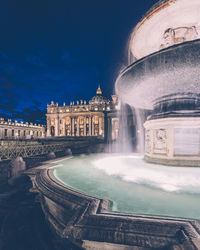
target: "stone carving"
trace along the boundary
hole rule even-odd
[[[70,148],[66,148],[64,152],[66,154],[64,155],[71,156],[72,154],[72,152]]]
[[[145,137],[145,151],[147,154],[151,154],[151,131],[150,130],[146,130]]]
[[[163,37],[163,44],[161,44],[160,49],[162,49],[171,46],[175,44],[182,43],[182,42],[194,40],[198,38],[198,33],[195,26],[191,26],[193,27],[180,27],[173,29],[174,28],[169,28],[164,32]]]
[[[167,133],[166,129],[158,129],[154,130],[154,153],[159,154],[166,154],[167,152]]]
[[[22,157],[18,156],[17,158],[13,159],[10,163],[10,170],[8,174],[9,174],[8,179],[9,177],[8,183],[11,185],[13,185],[16,179],[20,177],[22,174],[25,169],[26,171],[26,164]]]
[[[48,159],[55,159],[56,157],[55,153],[53,152],[51,152],[47,155]]]

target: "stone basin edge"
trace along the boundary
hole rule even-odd
[[[37,169],[34,177],[34,171],[27,173],[30,176],[33,183],[34,190],[39,193],[41,205],[47,221],[53,230],[59,238],[69,240],[78,246],[83,246],[85,241],[105,243],[124,246],[124,250],[128,246],[133,246],[142,247],[142,249],[160,249],[166,247],[179,247],[179,249],[200,249],[200,224],[199,220],[169,217],[153,216],[146,215],[121,213],[110,211],[112,201],[105,200],[87,195],[66,187],[57,181],[53,174],[52,166],[55,166],[55,159],[47,162]]]

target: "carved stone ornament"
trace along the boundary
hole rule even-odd
[[[159,154],[166,154],[167,152],[167,133],[166,129],[158,129],[154,130],[154,153]]]
[[[197,30],[195,26],[190,26],[192,27],[182,27],[174,28],[169,28],[166,30],[165,31],[163,35],[163,44],[161,44],[160,49],[162,49],[171,46],[175,44],[182,43],[182,42],[194,40],[198,38],[198,34]]]

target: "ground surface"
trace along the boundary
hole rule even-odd
[[[39,194],[28,192],[32,185],[29,177],[25,176],[22,177],[12,186],[7,183],[10,169],[10,165],[9,161],[0,161],[0,250],[79,250],[79,248],[66,241],[64,242],[59,239],[56,239],[49,227],[45,219],[39,200]],[[45,161],[49,159],[47,155],[42,155],[24,159],[27,169],[37,167]],[[97,151],[102,148],[102,145],[95,145],[91,144],[91,150],[89,146],[83,147],[81,146],[74,148],[74,154]],[[66,155],[65,151],[56,153],[56,157],[62,157]]]
[[[60,243],[56,240],[49,228],[46,222],[39,202],[39,198],[37,194],[28,192],[30,187],[31,187],[31,183],[28,177],[24,176],[13,186],[9,186],[6,182],[0,184],[0,250],[49,250],[68,249],[66,250],[75,249],[79,249],[74,246],[70,244],[65,244],[65,248],[61,247]]]

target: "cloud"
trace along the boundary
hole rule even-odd
[[[44,108],[41,102],[37,100],[32,100],[32,105],[29,106],[22,109],[21,113],[20,111],[20,116],[23,120],[28,122],[39,123],[44,124],[46,121],[46,107]]]
[[[40,123],[44,124],[46,120],[46,115],[45,117],[46,112],[47,111],[38,107],[35,107],[34,105],[29,107],[24,108],[20,114],[19,114],[22,119],[27,122]]]

